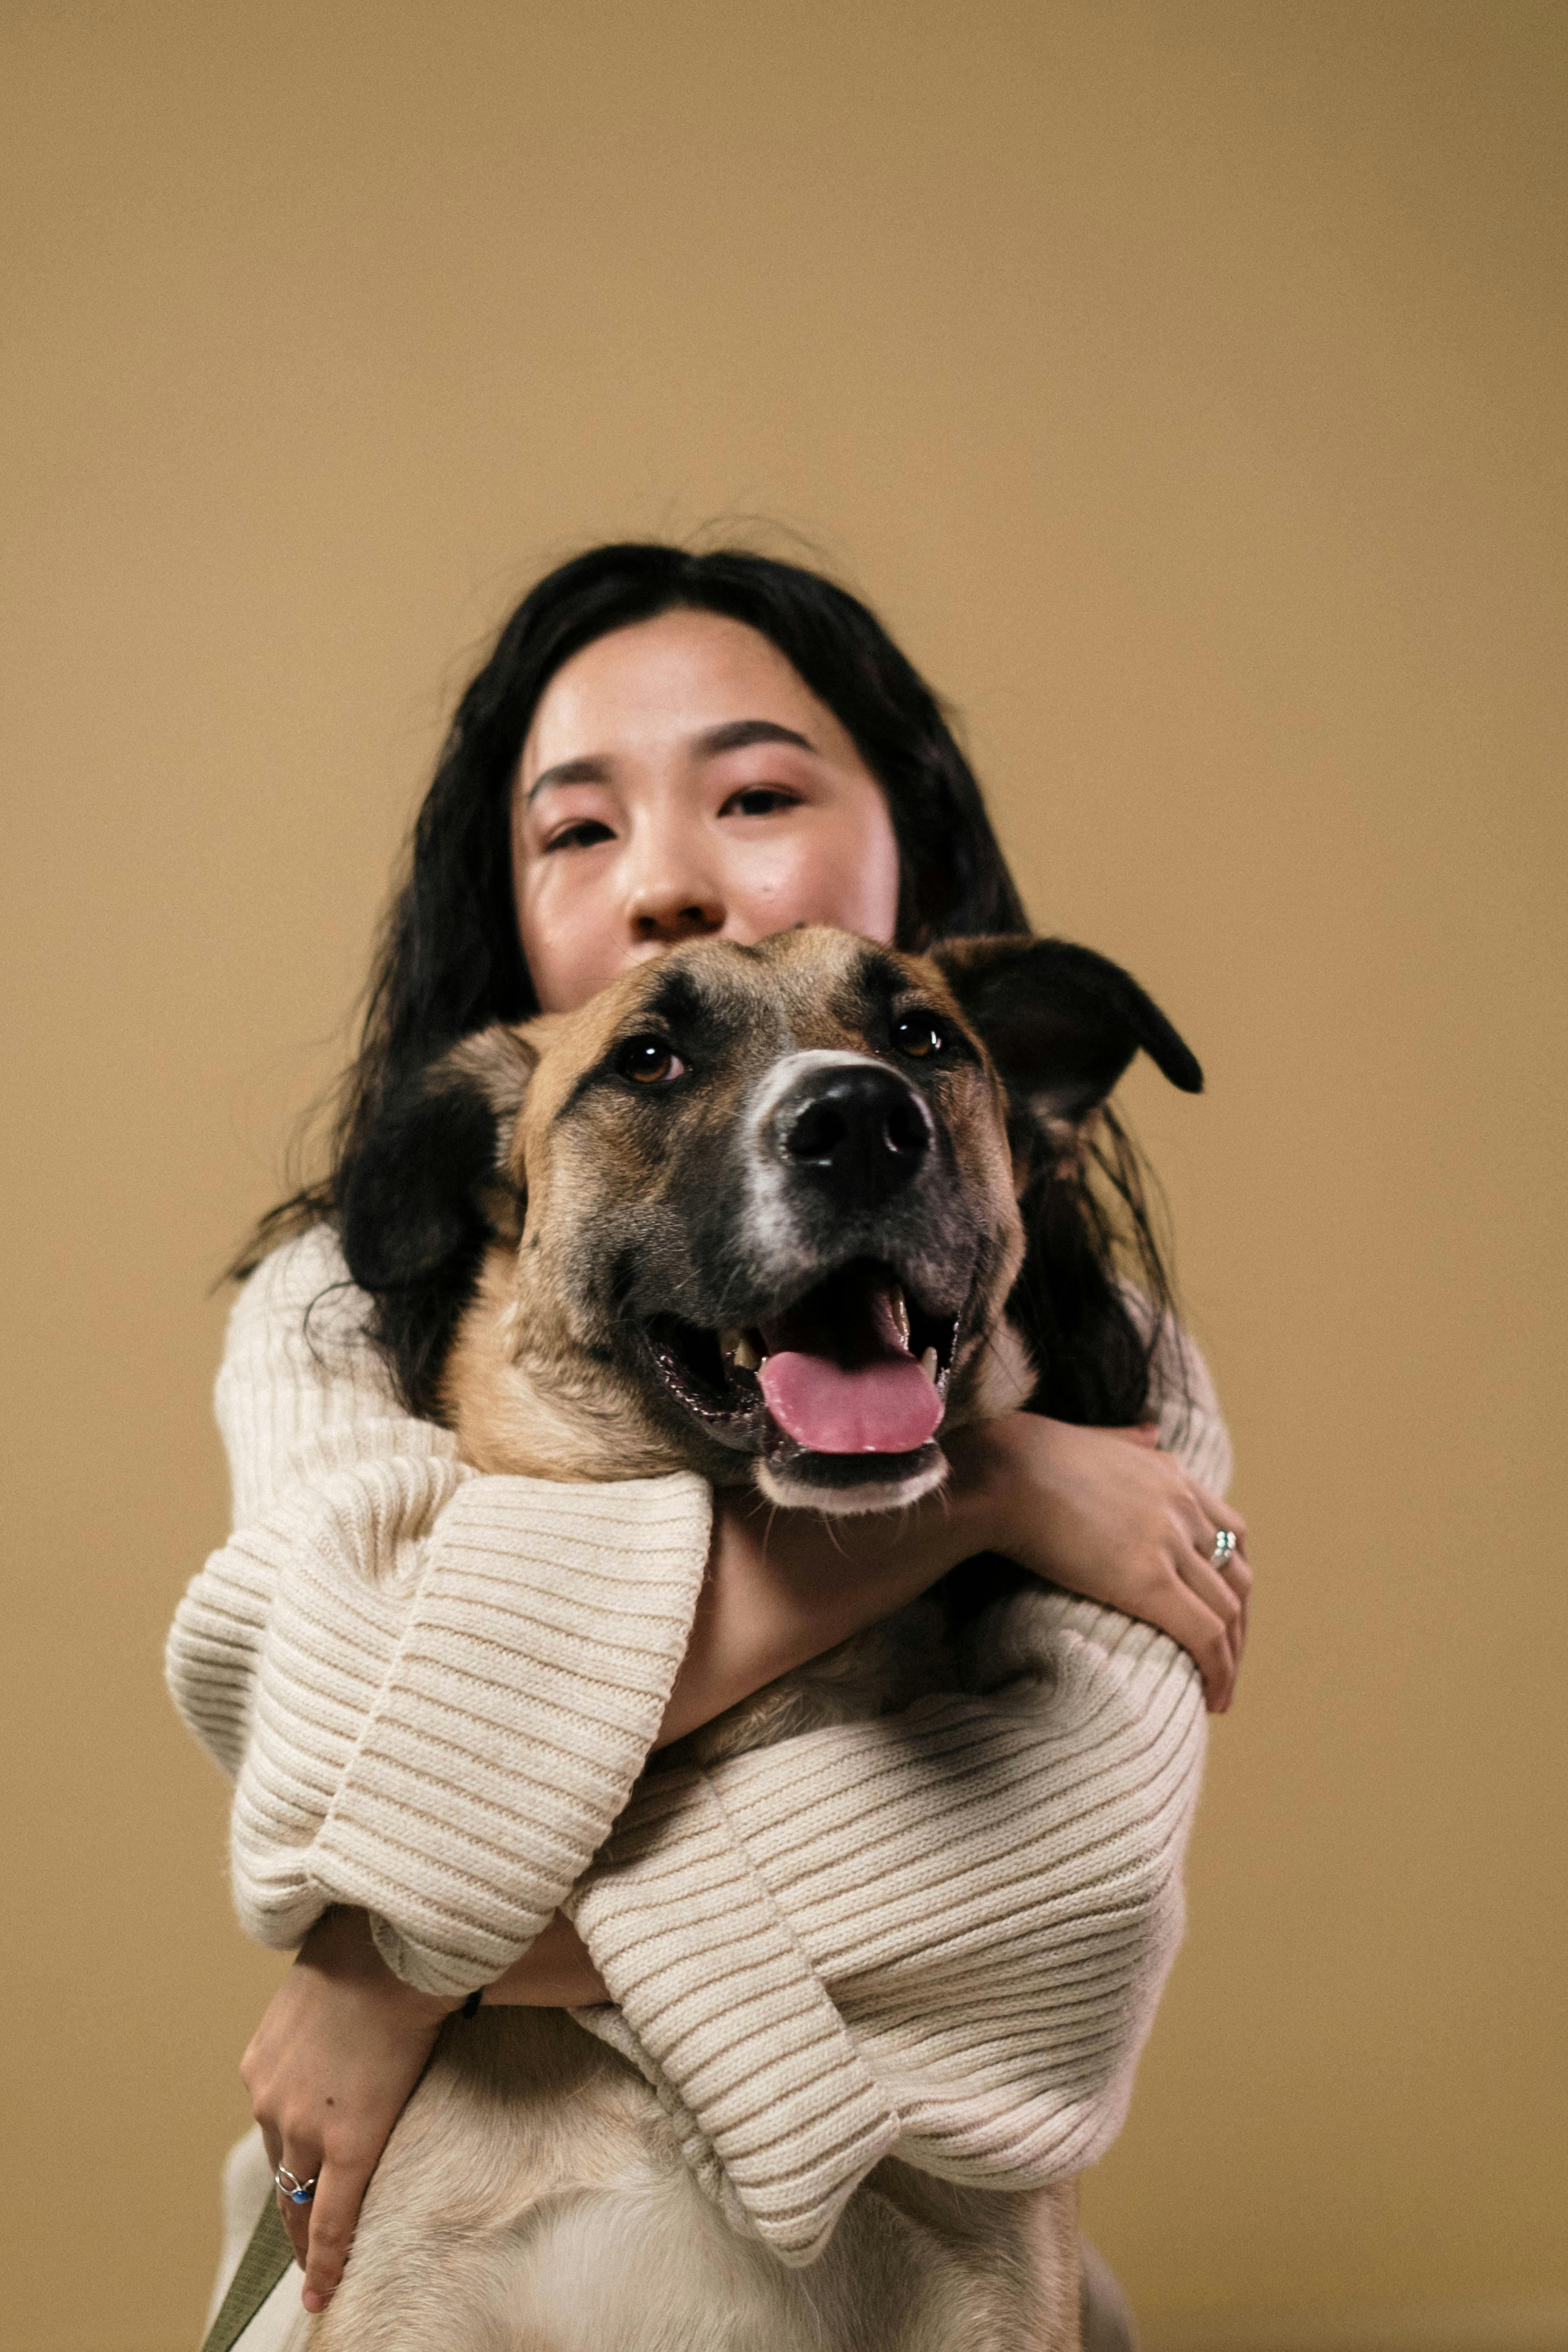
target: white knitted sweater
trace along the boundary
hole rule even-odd
[[[1145,1626],[1044,1586],[991,1612],[962,1691],[872,1722],[817,1730],[712,1765],[642,1773],[684,1648],[710,1547],[710,1490],[690,1475],[587,1486],[477,1474],[458,1459],[452,1434],[401,1409],[331,1233],[321,1227],[276,1251],[245,1286],[232,1316],[216,1401],[234,1478],[235,1533],[189,1586],[169,1637],[169,1687],[190,1729],[236,1782],[231,1843],[234,1896],[244,1928],[267,1945],[291,1948],[330,1903],[364,1906],[389,1962],[412,1984],[458,1996],[496,1977],[564,1905],[614,1995],[615,2007],[577,2012],[656,2084],[694,2170],[734,2220],[794,2263],[819,2252],[851,2189],[889,2152],[950,2179],[1016,2189],[1072,2175],[1105,2149],[1123,2118],[1134,2063],[1182,1929],[1181,1856],[1199,1784],[1205,1722],[1196,1669],[1171,1642]],[[1189,1412],[1169,1410],[1175,1449],[1208,1485],[1225,1486],[1230,1450],[1205,1370],[1188,1346]]]

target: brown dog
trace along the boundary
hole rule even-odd
[[[629,971],[579,1012],[488,1032],[455,1048],[384,1120],[385,1181],[424,1190],[430,1228],[481,1219],[490,1239],[446,1360],[442,1391],[465,1457],[481,1469],[581,1481],[694,1469],[718,1485],[752,1480],[775,1502],[834,1512],[889,1509],[930,1492],[945,1475],[942,1432],[1025,1402],[1035,1376],[1005,1310],[1024,1255],[1018,1150],[1066,1151],[1141,1045],[1180,1086],[1202,1083],[1191,1056],[1152,1003],[1115,966],[1057,941],[973,940],[912,958],[836,932],[797,930],[754,947],[697,943]],[[654,2092],[619,2056],[559,2013],[496,2009],[449,2027],[371,2183],[345,2282],[312,2336],[320,2352],[1069,2352],[1077,2343],[1076,2210],[1070,2184],[1022,2196],[961,2189],[888,2158],[851,2199],[822,2258],[795,2270],[734,2231],[687,2171]],[[923,1602],[749,1701],[680,1746],[699,1762],[831,1721],[865,1719],[957,1683],[936,1605]]]

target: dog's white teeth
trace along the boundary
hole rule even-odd
[[[935,1347],[930,1347],[924,1352],[921,1360],[921,1370],[934,1387],[937,1383],[939,1372],[939,1360],[938,1352]]]
[[[900,1345],[909,1351],[910,1339],[910,1321],[905,1296],[901,1286],[895,1285],[889,1293],[889,1302],[893,1328]]]
[[[721,1331],[720,1335],[720,1347],[724,1356],[740,1370],[750,1372],[757,1369],[761,1360],[756,1349],[743,1330],[732,1328]]]

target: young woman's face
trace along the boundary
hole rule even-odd
[[[742,624],[703,611],[677,610],[598,638],[563,666],[542,696],[521,754],[513,812],[513,878],[521,944],[542,1010],[573,1010],[625,969],[687,939],[717,934],[748,944],[798,924],[826,923],[890,942],[895,930],[900,881],[897,845],[884,795],[844,729],[768,638]]]

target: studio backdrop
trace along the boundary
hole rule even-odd
[[[1120,2144],[1085,2184],[1085,2210],[1158,2352],[1510,2352],[1568,2344],[1564,2028],[1562,1083],[1568,11],[1532,0],[570,0],[14,1],[0,27],[4,256],[7,1386],[4,2229],[6,2352],[175,2352],[195,2343],[216,2247],[217,2161],[247,2116],[236,2062],[282,1964],[238,1937],[225,1891],[225,1790],[162,1696],[160,1644],[178,1593],[226,1528],[226,1481],[208,1403],[227,1298],[211,1286],[257,1213],[280,1193],[293,1122],[342,1061],[376,915],[454,697],[508,605],[550,562],[607,535],[733,537],[831,569],[868,598],[954,706],[1035,918],[1126,962],[1169,1009],[1210,1073],[1198,1102],[1133,1079],[1129,1110],[1168,1192],[1184,1297],[1231,1417],[1259,1584],[1238,1706],[1217,1726],[1190,1871],[1190,1928]]]

